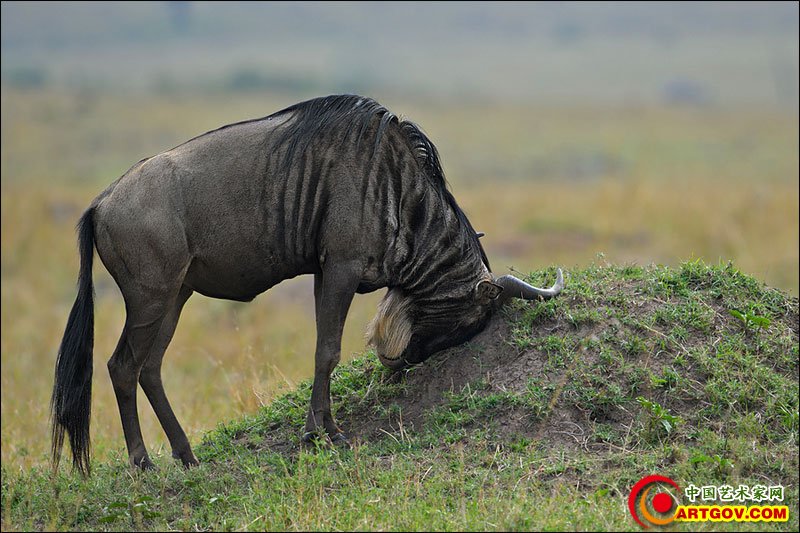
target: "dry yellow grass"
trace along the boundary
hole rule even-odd
[[[664,109],[538,109],[503,106],[442,106],[388,99],[384,104],[422,124],[440,150],[454,193],[477,229],[488,233],[484,241],[495,271],[504,273],[509,265],[524,271],[548,265],[585,265],[603,253],[607,261],[675,264],[695,257],[711,262],[733,260],[740,269],[796,295],[798,291],[798,166],[796,117],[772,112]],[[293,101],[288,97],[193,95],[182,97],[113,96],[106,94],[25,93],[2,90],[2,463],[24,466],[45,461],[49,438],[47,414],[55,355],[74,296],[78,262],[74,226],[81,211],[99,191],[135,161],[224,123],[267,114]],[[165,387],[177,414],[193,440],[220,421],[257,408],[283,386],[311,375],[315,334],[310,279],[298,279],[281,285],[247,305],[195,296],[188,303],[164,364]],[[99,456],[124,449],[116,405],[104,364],[118,340],[124,317],[123,303],[112,280],[97,261],[95,271],[97,310],[92,436]],[[364,348],[363,332],[381,294],[357,297],[347,323],[343,352],[345,357]],[[143,395],[139,403],[146,442],[156,451],[167,443]]]

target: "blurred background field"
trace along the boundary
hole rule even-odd
[[[45,462],[49,436],[47,413],[56,351],[74,297],[78,263],[74,224],[94,196],[135,162],[223,124],[266,115],[302,99],[339,92],[364,93],[421,125],[438,147],[453,193],[480,232],[495,272],[526,271],[556,264],[568,268],[598,262],[675,265],[689,259],[727,262],[791,294],[798,295],[798,8],[796,3],[658,3],[434,4],[198,3],[188,2],[51,4],[3,2],[2,13],[2,464],[25,466]],[[287,281],[247,305],[195,296],[189,301],[164,364],[165,389],[193,442],[216,423],[256,409],[277,391],[311,375],[315,334],[310,278]],[[100,458],[125,449],[118,414],[105,363],[117,341],[124,318],[123,303],[113,281],[97,261],[95,271],[97,312],[92,436]],[[344,359],[364,348],[363,330],[383,292],[356,298],[345,332]],[[143,395],[139,399],[146,442],[156,452],[167,443]]]

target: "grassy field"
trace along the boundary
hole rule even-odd
[[[516,302],[495,318],[486,331],[467,344],[440,353],[422,365],[396,375],[381,367],[369,352],[336,369],[332,387],[335,414],[353,442],[351,449],[301,446],[300,432],[310,395],[309,380],[264,407],[207,434],[196,448],[201,466],[186,471],[161,450],[154,458],[159,470],[143,473],[131,470],[119,448],[94,466],[93,476],[87,480],[62,468],[55,476],[45,465],[23,470],[4,460],[2,467],[2,526],[4,530],[500,530],[633,530],[636,526],[626,507],[632,485],[643,476],[656,473],[672,478],[682,489],[689,485],[784,485],[788,522],[671,524],[671,531],[797,531],[798,523],[798,301],[726,265],[711,267],[693,261],[678,268],[598,265],[566,271],[567,289],[557,298],[544,303]],[[553,268],[533,273],[529,280],[540,285],[553,278]]]
[[[526,271],[551,265],[587,265],[600,254],[613,264],[676,264],[695,257],[713,264],[733,260],[740,269],[795,296],[798,292],[798,140],[797,115],[750,109],[678,108],[548,108],[449,104],[378,98],[391,109],[421,124],[439,148],[454,194],[478,230],[488,233],[484,241],[495,271],[503,274],[511,267]],[[82,210],[98,192],[136,161],[222,124],[270,113],[295,101],[291,96],[262,94],[118,95],[96,91],[63,92],[2,88],[2,459],[4,474],[46,462],[48,441],[47,413],[55,354],[74,295],[78,264],[74,226]],[[193,443],[219,422],[256,411],[282,390],[290,389],[311,374],[314,342],[310,280],[300,279],[282,285],[248,305],[196,297],[190,299],[166,359],[164,377],[167,392]],[[116,343],[124,320],[122,300],[111,278],[98,266],[95,271],[97,307],[92,435],[98,460],[117,458],[125,445],[105,363]],[[346,360],[364,349],[363,332],[380,294],[357,298],[346,327],[343,355]],[[157,452],[167,443],[149,407],[140,409],[146,443]]]

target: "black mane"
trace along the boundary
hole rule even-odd
[[[305,150],[318,133],[325,131],[331,131],[344,124],[355,124],[360,127],[356,143],[361,143],[363,135],[370,125],[374,117],[381,117],[373,144],[373,156],[377,151],[382,137],[387,126],[392,122],[397,122],[430,184],[438,191],[456,215],[464,229],[467,240],[479,253],[484,264],[490,269],[489,261],[473,227],[449,190],[440,161],[438,151],[419,126],[410,121],[398,119],[394,114],[371,98],[355,95],[333,95],[311,99],[293,105],[264,118],[278,117],[286,113],[292,113],[296,116],[282,128],[281,136],[287,147],[284,163],[289,166],[294,159],[294,155]]]
[[[399,124],[406,137],[431,184],[442,194],[448,204],[455,213],[462,225],[467,231],[468,242],[473,243],[479,252],[482,260],[486,267],[491,271],[488,259],[475,230],[449,190],[439,158],[438,151],[431,141],[415,123],[405,120]]]
[[[290,164],[294,159],[294,154],[304,151],[315,137],[321,132],[336,131],[338,126],[346,124],[358,124],[360,128],[357,140],[358,144],[375,116],[379,116],[380,120],[373,147],[373,156],[377,150],[385,129],[391,121],[397,120],[396,116],[372,99],[356,95],[334,95],[312,99],[298,103],[273,114],[267,118],[275,117],[288,113],[294,113],[294,118],[281,128],[281,144],[286,143],[287,149],[284,164]]]

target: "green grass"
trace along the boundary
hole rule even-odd
[[[317,530],[628,530],[636,527],[625,506],[633,483],[654,472],[674,479],[680,486],[781,484],[786,487],[787,523],[672,524],[673,530],[797,530],[798,522],[798,299],[767,287],[729,265],[710,266],[689,261],[678,268],[600,265],[567,272],[567,289],[558,298],[542,303],[515,302],[483,335],[398,376],[382,368],[369,352],[336,369],[332,389],[336,417],[354,436],[352,449],[306,448],[299,441],[311,387],[306,381],[253,413],[216,427],[195,447],[202,466],[185,471],[164,452],[154,453],[158,471],[132,472],[119,448],[107,460],[95,461],[92,478],[84,479],[63,467],[56,475],[45,467],[21,468],[2,463],[2,529],[138,530]],[[769,319],[769,324],[754,329],[726,311],[736,307]],[[531,274],[528,280],[544,285],[554,274],[551,268]]]

